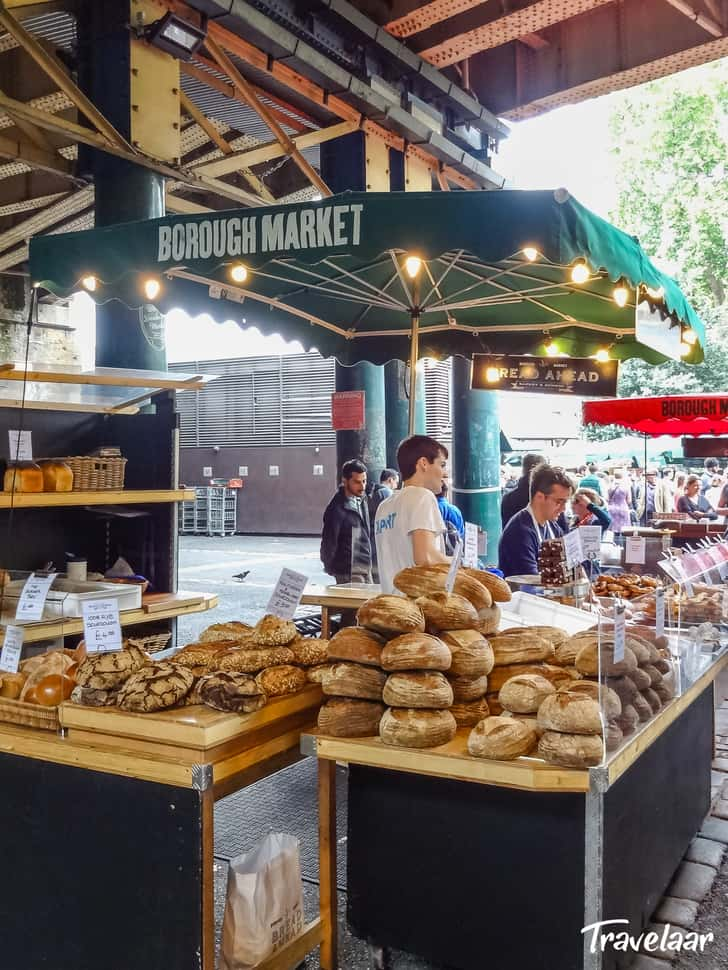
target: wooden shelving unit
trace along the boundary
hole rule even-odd
[[[0,493],[0,509],[14,508],[19,509],[61,507],[81,507],[91,505],[115,505],[171,503],[194,500],[194,489],[153,490],[115,490],[27,493],[19,492],[14,493],[4,492]]]

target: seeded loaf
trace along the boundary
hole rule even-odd
[[[602,726],[600,707],[598,701],[581,693],[575,693],[565,689],[545,698],[538,710],[538,724],[546,731],[557,731],[573,734],[601,734]]]
[[[264,647],[285,646],[298,636],[298,632],[293,622],[289,620],[284,620],[271,614],[265,614],[254,628],[251,639],[256,646]]]
[[[381,666],[381,652],[386,641],[382,636],[364,628],[351,626],[340,629],[328,642],[328,660],[349,661],[375,667]]]
[[[451,686],[454,700],[460,703],[474,701],[484,697],[488,689],[488,677],[485,675],[475,677],[461,676],[453,676],[448,673],[448,680]]]
[[[388,637],[417,631],[424,632],[425,628],[425,620],[421,610],[413,601],[403,596],[384,594],[366,601],[359,609],[357,613],[357,618],[360,625]]]
[[[585,768],[599,765],[603,757],[604,749],[601,736],[591,735],[562,733],[554,731],[546,731],[539,740],[538,747],[538,753],[547,763],[566,767]]]
[[[481,634],[474,630],[457,630],[443,632],[441,637],[451,653],[451,664],[449,668],[450,673],[457,676],[479,676],[489,674],[494,667],[494,658],[492,649],[489,643]]]
[[[453,690],[443,674],[436,671],[420,671],[418,672],[397,672],[389,675],[383,688],[383,702],[390,707],[443,709],[453,704]]]
[[[499,760],[513,760],[534,750],[538,742],[537,735],[531,727],[516,719],[496,716],[487,718],[481,721],[472,729],[467,742],[468,753],[475,757]]]
[[[294,659],[294,653],[287,647],[270,647],[272,648],[237,649],[227,650],[217,654],[214,663],[215,668],[220,671],[247,673],[256,673],[266,668],[282,664],[291,664]]]
[[[431,748],[447,743],[455,737],[457,726],[455,719],[449,710],[416,709],[408,708],[388,708],[382,716],[379,727],[380,738],[386,744],[397,746],[420,748]]]
[[[489,641],[494,653],[495,666],[520,663],[533,663],[539,661],[551,661],[554,656],[554,647],[547,639],[531,633],[525,627],[520,635],[494,636],[490,637]]]
[[[229,640],[234,641],[250,639],[252,637],[254,628],[244,623],[236,621],[231,621],[224,623],[214,624],[206,628],[199,637],[199,642],[204,643],[213,643],[219,640]]]
[[[288,664],[270,666],[257,674],[255,680],[262,692],[270,698],[297,692],[305,687],[307,681],[305,672],[298,667]]]
[[[293,662],[298,665],[306,667],[313,666],[327,662],[328,658],[328,640],[317,638],[307,638],[299,636],[287,645],[287,649],[293,653]]]
[[[372,667],[351,663],[342,662],[331,665],[328,675],[324,676],[322,686],[324,694],[331,696],[337,696],[378,701],[382,701],[382,693],[386,679],[386,674],[380,670]]]
[[[473,726],[484,718],[490,716],[491,712],[486,698],[484,697],[474,701],[466,702],[454,702],[449,709],[459,727]]]
[[[514,713],[527,714],[535,714],[546,697],[554,693],[556,688],[547,680],[538,674],[524,674],[513,677],[505,683],[499,692],[499,699],[503,708]]]
[[[381,703],[366,700],[342,698],[332,698],[327,700],[319,710],[317,723],[319,728],[323,733],[337,737],[369,737],[378,735],[380,722],[385,709]]]
[[[402,635],[390,640],[383,649],[381,655],[381,665],[383,669],[388,671],[429,670],[444,671],[450,668],[452,659],[450,650],[440,638],[424,633],[413,633]]]
[[[455,594],[449,595],[445,592],[440,592],[418,597],[415,601],[424,614],[427,631],[436,633],[442,630],[470,629],[476,627],[478,620],[478,615],[476,609],[465,597]]]

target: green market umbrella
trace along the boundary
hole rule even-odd
[[[407,193],[345,193],[316,202],[176,216],[30,240],[30,270],[33,283],[62,296],[84,287],[98,303],[118,299],[132,308],[153,303],[163,314],[178,306],[193,315],[207,313],[220,322],[229,319],[299,342],[347,365],[364,360],[374,363],[488,353],[593,355],[606,349],[616,360],[637,356],[656,364],[667,358],[635,339],[636,303],[644,299],[656,304],[666,322],[692,332],[687,361],[700,362],[705,338],[701,322],[675,282],[657,270],[634,239],[587,210],[564,190]],[[411,391],[416,379],[411,365]]]

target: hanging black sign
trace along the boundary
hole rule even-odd
[[[616,397],[618,362],[614,360],[598,361],[592,358],[545,358],[510,355],[474,355],[473,360],[471,384],[472,389],[575,395],[582,397]]]

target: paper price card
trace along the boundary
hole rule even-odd
[[[627,536],[625,546],[625,562],[632,564],[645,564],[646,542],[644,537],[640,536]]]
[[[584,554],[580,528],[577,528],[566,534],[563,538],[567,567],[573,568],[581,563],[585,558]]]
[[[618,605],[614,607],[613,615],[614,623],[614,648],[613,655],[614,663],[618,663],[624,659],[625,651],[625,609],[624,605]]]
[[[681,560],[675,560],[675,568],[677,576],[677,581],[681,584],[686,595],[691,598],[694,596],[694,590],[692,584],[688,578],[684,564]]]
[[[44,576],[36,576],[33,572],[25,583],[19,599],[15,620],[41,621],[46,599],[51,586],[56,577],[55,573]]]
[[[665,588],[661,586],[656,588],[655,593],[655,604],[656,608],[655,619],[655,632],[657,637],[663,636],[665,627]]]
[[[696,555],[701,567],[702,574],[701,581],[708,585],[714,585],[714,581],[711,572],[713,565],[712,559],[708,554],[703,552]]]
[[[24,630],[20,627],[10,625],[6,627],[2,650],[0,654],[0,670],[15,674],[18,670],[24,639]]]
[[[89,653],[96,653],[117,651],[122,649],[122,637],[119,613],[118,600],[113,599],[83,601],[82,607],[84,631],[86,648]]]
[[[602,531],[601,526],[583,526],[579,527],[578,532],[581,538],[584,558],[588,558],[592,556],[599,557],[601,552],[601,543]]]
[[[293,618],[308,580],[308,575],[284,568],[281,573],[267,606],[266,612],[288,621]]]
[[[32,461],[33,457],[32,446],[32,432],[29,430],[17,431],[19,430],[8,430],[9,442],[9,453],[11,461]]]
[[[448,594],[452,594],[457,572],[461,564],[463,552],[463,544],[458,540],[449,569],[446,581],[446,589]]]
[[[479,530],[477,524],[465,522],[465,536],[463,558],[463,565],[474,568],[478,567],[478,534]]]

